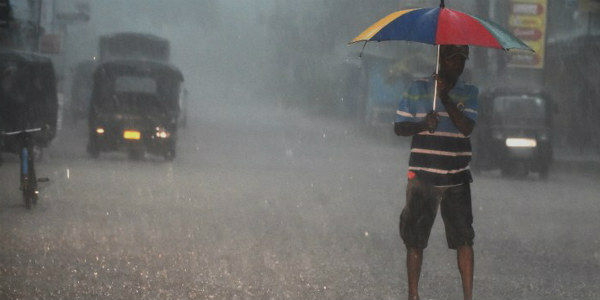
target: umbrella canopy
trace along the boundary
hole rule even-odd
[[[530,47],[495,23],[458,11],[442,7],[434,8],[419,8],[397,11],[383,18],[372,25],[349,43],[376,41],[397,40],[418,42],[435,45],[442,45],[449,44],[478,46],[508,50],[513,49],[520,49],[533,51]]]
[[[440,7],[432,8],[419,8],[403,10],[392,13],[373,24],[350,42],[350,44],[360,42],[379,41],[395,40],[404,41],[411,41],[429,44],[438,45],[436,65],[436,75],[439,71],[440,51],[439,45],[470,45],[508,50],[519,49],[534,52],[530,47],[495,23],[458,11],[446,8],[442,0]],[[433,99],[433,110],[436,111],[437,85],[435,85]]]

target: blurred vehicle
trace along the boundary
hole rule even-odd
[[[86,118],[88,114],[90,99],[92,91],[93,81],[93,73],[99,62],[104,62],[119,59],[141,59],[168,62],[170,55],[170,45],[168,40],[152,34],[132,32],[122,32],[100,36],[98,43],[98,48],[99,56],[97,61],[96,58],[82,61],[75,66],[72,76],[70,101],[67,103],[65,112],[70,121],[75,121]],[[185,122],[184,118],[185,114],[182,114],[182,122]],[[185,109],[185,105],[181,105],[181,109]]]
[[[103,62],[126,59],[159,61],[165,63],[170,63],[170,44],[169,40],[153,34],[136,32],[120,32],[101,36],[98,43],[99,61]],[[183,88],[179,106],[181,111],[178,122],[181,127],[185,127],[187,123],[187,108],[188,94],[187,90]],[[78,98],[72,97],[75,102],[74,108],[78,109],[81,108],[87,108],[83,97]],[[82,96],[87,92],[85,83],[81,82],[81,87],[74,87],[78,96]],[[82,76],[87,73],[82,65]],[[92,77],[90,71],[88,79]],[[90,64],[94,64],[93,60]],[[86,78],[81,79],[86,81]]]
[[[555,110],[548,95],[542,93],[522,92],[506,90],[499,90],[480,95],[478,123],[474,132],[473,142],[474,150],[473,160],[471,165],[474,171],[500,169],[503,175],[508,176],[524,177],[530,172],[538,172],[541,179],[547,178],[553,159],[553,114]]]
[[[99,42],[99,58],[101,62],[117,59],[129,58],[136,59],[145,59],[165,62],[169,62],[170,58],[170,44],[167,39],[151,34],[132,32],[122,32],[100,36]]]
[[[360,94],[364,97],[359,101],[358,110],[358,118],[366,125],[372,127],[384,127],[387,131],[391,127],[395,119],[395,115],[398,104],[403,93],[414,79],[428,76],[433,68],[432,64],[426,56],[420,53],[413,53],[407,54],[400,58],[391,58],[380,55],[363,54],[361,58],[362,68],[364,70],[366,83],[364,87],[367,91]]]
[[[5,49],[0,49],[0,130],[6,132],[21,130],[25,128],[46,128],[42,133],[34,135],[33,144],[37,151],[47,147],[54,138],[56,133],[58,106],[55,71],[52,61],[46,57],[31,53]],[[19,151],[21,144],[16,136],[6,136],[0,144],[0,151],[16,153]]]
[[[180,101],[183,77],[180,71],[174,66],[160,62],[144,60],[115,60],[99,64],[94,74],[94,84],[89,114],[89,139],[87,150],[92,157],[98,157],[100,152],[111,151],[126,151],[132,159],[142,158],[146,152],[157,155],[161,155],[167,160],[173,160],[176,154],[177,122],[180,112]]]
[[[359,107],[359,119],[363,121],[366,125],[372,127],[386,126],[390,127],[395,118],[395,113],[398,103],[406,84],[406,78],[401,78],[404,74],[400,72],[396,72],[394,67],[395,61],[391,59],[373,55],[363,55],[362,61],[367,74],[367,80],[365,97]]]
[[[66,111],[71,121],[75,121],[86,118],[88,114],[93,85],[93,74],[94,70],[97,65],[97,61],[91,59],[89,60],[84,60],[77,64],[73,71],[70,94],[70,99]]]
[[[349,59],[336,65],[333,74],[336,74],[335,97],[340,100],[337,109],[345,116],[358,116],[357,114],[361,105],[366,93],[366,72],[362,66],[362,62],[358,60],[358,53],[356,56],[356,60],[351,60]]]

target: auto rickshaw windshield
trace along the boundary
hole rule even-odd
[[[126,75],[113,77],[104,82],[107,88],[101,90],[103,100],[97,105],[104,110],[115,111],[139,111],[139,112],[152,110],[167,111],[176,111],[179,109],[178,104],[178,99],[180,87],[180,82],[177,80],[171,80],[161,77]]]
[[[529,123],[533,123],[542,125],[545,119],[547,113],[546,110],[546,106],[543,99],[539,97],[502,96],[494,99],[493,106],[493,119],[497,122],[507,123],[508,120],[525,120]]]
[[[157,84],[155,79],[147,77],[124,76],[116,77],[115,84],[115,92],[128,92],[149,93],[153,93],[153,94],[157,92]]]

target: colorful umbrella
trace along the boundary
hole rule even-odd
[[[519,49],[534,52],[530,47],[495,23],[458,11],[446,8],[442,0],[440,7],[432,8],[419,8],[397,11],[383,18],[372,25],[352,40],[350,44],[360,42],[379,41],[395,40],[416,42],[437,45],[436,75],[439,71],[440,46],[449,44],[478,46],[508,50]],[[437,95],[437,84],[434,90],[434,111]]]

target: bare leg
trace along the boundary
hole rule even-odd
[[[466,300],[472,300],[473,280],[474,258],[474,254],[472,246],[466,245],[458,248],[457,251],[457,256],[458,266],[460,273],[462,281],[464,298]]]
[[[423,249],[413,248],[407,248],[407,270],[409,293],[409,300],[419,300],[418,285],[420,276],[423,257]]]

